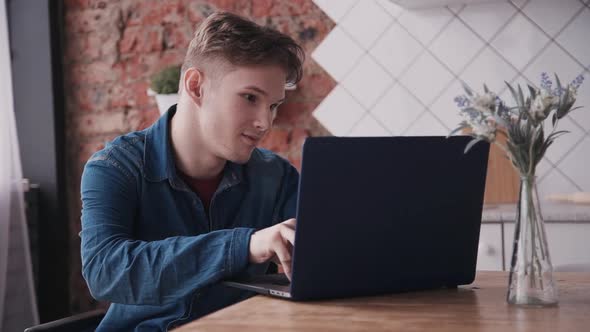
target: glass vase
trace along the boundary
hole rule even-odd
[[[553,268],[551,262],[544,223],[541,213],[540,202],[538,196],[535,176],[521,176],[520,189],[516,220],[512,255],[507,298],[507,302],[511,304],[529,306],[553,306],[558,304],[558,289],[553,277]]]

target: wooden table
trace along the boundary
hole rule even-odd
[[[559,273],[555,274],[559,289],[559,306],[544,308],[525,308],[506,304],[507,272],[478,272],[475,283],[467,286],[461,286],[457,289],[446,289],[387,295],[383,296],[308,302],[294,302],[262,296],[257,296],[211,314],[174,330],[180,332],[203,331],[406,331],[563,331],[590,331],[590,273]]]

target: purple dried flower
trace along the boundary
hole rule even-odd
[[[454,100],[458,107],[462,108],[470,105],[470,101],[469,100],[466,96],[462,95],[454,98]]]
[[[584,80],[584,75],[582,74],[578,75],[570,84],[572,86],[577,90],[580,87]]]
[[[541,86],[542,88],[550,91],[552,87],[552,82],[546,72],[542,72],[541,75]]]

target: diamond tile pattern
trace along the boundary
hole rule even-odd
[[[390,14],[384,11],[383,7],[372,1],[366,2],[361,0],[343,19],[339,25],[350,34],[356,41],[360,43],[362,47],[366,49],[370,47],[384,30],[390,25],[393,20]],[[367,24],[367,22],[371,22],[371,24]]]
[[[341,0],[337,1],[331,0],[314,0],[313,2],[323,11],[335,22],[338,23],[351,9],[359,0]]]
[[[429,44],[431,40],[435,37],[448,22],[453,19],[453,14],[449,9],[440,7],[442,8],[424,9],[412,11],[404,11],[397,20],[404,27],[418,40],[425,45]]]
[[[364,115],[365,111],[363,108],[342,86],[337,85],[330,93],[319,105],[314,112],[314,116],[333,134],[337,136],[345,136],[360,118]]]
[[[472,88],[478,90],[482,90],[484,82],[491,90],[500,93],[506,88],[505,81],[510,81],[517,76],[516,70],[496,53],[492,48],[486,47],[479,55],[465,70],[461,75],[461,79]]]
[[[586,156],[590,155],[590,137],[586,136],[584,140],[574,148],[570,154],[561,162],[559,166],[563,171],[566,174],[579,186],[585,191],[590,191],[590,178],[588,175],[588,164],[582,160],[580,160],[580,156]]]
[[[570,112],[570,117],[583,128],[586,132],[590,133],[590,71],[585,71],[584,76],[586,79],[584,83],[578,90],[578,94],[576,104],[578,106],[583,106],[583,108],[575,110],[571,113]]]
[[[402,72],[424,49],[417,40],[409,35],[407,31],[398,24],[393,24],[383,35],[369,52],[379,62],[395,77],[398,77]]]
[[[570,132],[562,135],[557,139],[554,142],[544,156],[550,161],[559,166],[559,163],[570,151],[586,134],[581,130],[577,124],[573,122],[569,116],[567,116],[558,121],[557,130],[565,130]],[[544,131],[549,135],[552,131],[552,126],[551,121],[544,121]]]
[[[552,79],[552,81],[555,81],[553,73],[558,73],[561,82],[565,84],[572,81],[577,76],[584,71],[584,68],[580,65],[569,55],[554,43],[552,43],[523,71],[527,79],[532,82],[540,82],[540,73],[547,72]]]
[[[578,91],[578,105],[587,107],[575,111],[560,122],[558,129],[571,131],[555,141],[538,167],[540,197],[556,192],[590,191],[590,173],[586,170],[590,159],[590,44],[587,39],[590,28],[590,6],[588,0],[515,0],[431,8],[418,10],[407,10],[387,0],[313,0],[337,25],[311,56],[339,83],[314,112],[317,119],[334,135],[370,136],[393,135],[445,135],[461,121],[453,98],[464,93],[460,81],[464,81],[480,92],[484,82],[509,103],[513,104],[511,95],[505,87],[504,80],[516,84],[538,84],[541,72],[558,73],[564,82],[569,82],[581,73],[587,78]]]
[[[374,108],[372,108],[371,113],[387,127],[394,135],[398,135],[405,131],[408,127],[424,110],[424,106],[420,103],[412,96],[400,85],[398,84],[389,89],[383,98],[381,98]]]
[[[365,108],[369,108],[374,104],[378,97],[382,95],[386,88],[392,84],[392,77],[374,60],[369,56],[364,56],[353,70],[347,76],[341,84],[349,91],[351,95],[357,99]],[[371,82],[371,84],[367,84],[367,82]]]
[[[484,46],[483,42],[464,24],[458,20],[453,20],[447,27],[444,34],[437,37],[430,47],[430,50],[440,58],[455,74],[460,73],[463,68],[468,61],[475,56],[478,51]]]
[[[349,134],[351,136],[366,136],[364,137],[373,136],[391,136],[391,133],[381,124],[370,114],[367,114],[354,126]]]
[[[539,179],[537,188],[539,197],[541,200],[545,200],[549,195],[556,193],[571,193],[579,190],[578,189],[571,180],[564,176],[558,169],[554,168],[543,178]]]
[[[460,81],[455,79],[452,84],[447,87],[442,94],[429,108],[432,113],[441,120],[446,127],[450,131],[456,128],[461,120],[459,109],[454,101],[455,97],[465,94],[464,90]]]
[[[564,47],[580,62],[588,68],[590,65],[590,44],[588,41],[588,33],[590,30],[590,8],[587,7],[558,35],[556,39],[558,43]]]
[[[432,55],[426,52],[419,56],[417,60],[401,78],[401,82],[406,86],[425,104],[429,104],[436,96],[453,78],[452,74],[435,59]]]
[[[400,6],[391,1],[387,0],[377,0],[375,1],[379,4],[394,18],[398,17],[403,11],[403,7]]]
[[[432,135],[445,136],[448,134],[448,130],[429,112],[424,112],[408,129],[404,134],[410,136],[430,136]]]
[[[541,31],[521,14],[517,14],[497,36],[496,38],[491,41],[492,46],[501,54],[505,56],[507,60],[520,70],[538,53],[549,40],[542,31]]]
[[[462,11],[459,13],[459,17],[479,35],[486,41],[492,38],[508,21],[518,10],[508,2],[493,2],[491,3],[481,3],[469,5]]]
[[[345,76],[353,67],[364,52],[362,48],[343,30],[337,25],[326,37],[320,45],[316,48],[312,54],[312,58],[330,74],[334,79],[338,81],[342,80]]]
[[[535,0],[533,1],[529,1],[523,8],[523,12],[542,28],[544,31],[552,37],[556,35],[584,5],[578,0],[562,0],[558,1],[550,0]]]
[[[540,179],[544,178],[547,173],[553,168],[553,165],[545,158],[543,158],[538,164],[536,168],[536,174],[539,179]]]

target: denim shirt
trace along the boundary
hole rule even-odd
[[[249,241],[252,233],[295,216],[296,198],[299,174],[296,169],[285,160],[269,151],[255,148],[249,161],[242,165],[227,161],[221,182],[212,199],[208,218],[199,197],[177,175],[170,142],[170,120],[176,111],[175,105],[148,129],[118,137],[92,156],[85,166],[81,181],[82,215],[81,247],[82,273],[94,298],[112,303],[97,331],[164,331],[251,296],[250,292],[232,289],[218,284],[221,280],[243,274],[263,274],[269,264],[249,264]]]

